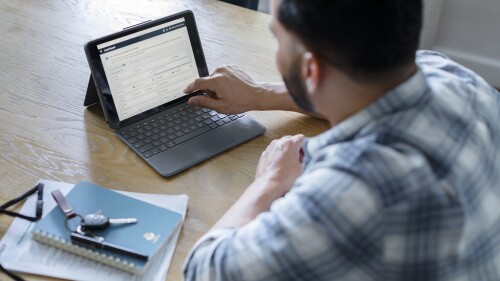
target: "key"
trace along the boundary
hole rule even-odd
[[[85,216],[84,217],[81,223],[82,227],[86,230],[99,230],[107,228],[110,224],[127,224],[136,223],[138,219],[134,218],[112,219],[109,218],[105,215],[100,213],[97,213],[93,214],[89,214]]]

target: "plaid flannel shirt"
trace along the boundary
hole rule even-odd
[[[416,59],[418,70],[412,77],[364,109],[322,134],[307,140],[304,145],[305,156],[302,174],[288,193],[273,203],[269,211],[261,214],[253,221],[240,228],[212,230],[199,240],[186,260],[184,270],[185,280],[453,280],[500,280],[500,94],[476,74],[439,53],[428,51],[418,51]]]

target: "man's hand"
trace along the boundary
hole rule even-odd
[[[244,72],[234,65],[217,68],[210,76],[198,78],[183,91],[188,94],[201,89],[206,95],[195,96],[189,99],[188,105],[209,108],[221,113],[228,114],[236,114],[254,110],[279,110],[292,111],[310,115],[314,117],[325,118],[315,113],[306,112],[297,106],[289,95],[286,87],[283,82],[269,83],[271,82],[256,82]]]
[[[222,217],[212,228],[233,227],[240,227],[250,222],[261,213],[269,210],[272,203],[277,199],[285,195],[291,188],[296,179],[301,175],[300,151],[304,138],[303,134],[302,135],[288,136],[272,142],[263,153],[259,161],[255,181],[249,186],[238,200]]]
[[[305,137],[300,134],[301,135],[289,136],[285,136],[280,139],[272,141],[271,143],[262,154],[257,168],[255,181],[264,183],[268,186],[272,186],[274,196],[273,201],[282,196],[289,191],[295,181],[301,175],[300,150]]]
[[[201,90],[207,93],[207,95],[191,97],[187,103],[192,106],[204,107],[213,109],[218,112],[228,114],[235,114],[258,109],[260,108],[259,93],[259,86],[256,82],[240,69],[234,66],[224,66],[216,69],[210,76],[197,79],[186,88],[184,92],[189,93],[197,90]]]

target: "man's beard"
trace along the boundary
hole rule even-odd
[[[300,72],[299,59],[300,58],[296,58],[289,69],[287,75],[283,75],[283,80],[288,90],[289,94],[293,100],[299,107],[307,112],[314,113],[314,107],[307,97],[306,90],[307,92],[304,82],[301,78],[299,72]]]

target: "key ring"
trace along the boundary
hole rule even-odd
[[[66,217],[65,220],[64,224],[66,229],[71,232],[77,231],[78,227],[81,226],[81,225],[83,221],[83,217],[80,215],[75,213],[75,215],[71,217]],[[76,230],[72,230],[68,224],[70,220],[74,219],[75,218],[79,218],[80,220],[80,222],[75,229]]]
[[[67,201],[59,189],[55,190],[51,193],[57,204],[65,215],[65,220],[64,224],[66,229],[71,232],[73,232],[77,230],[78,229],[72,230],[69,225],[69,221],[76,217],[81,219],[79,225],[81,225],[83,221],[83,217],[75,212],[74,210]]]

